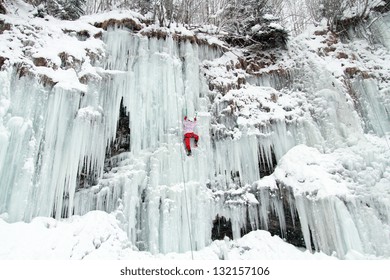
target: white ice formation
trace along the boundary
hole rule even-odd
[[[28,221],[37,216],[61,218],[85,214],[95,209],[115,213],[132,244],[153,254],[199,250],[209,245],[212,240],[213,223],[217,216],[230,219],[232,236],[236,239],[251,229],[266,229],[292,243],[342,258],[352,251],[383,257],[390,257],[390,150],[388,137],[390,129],[390,85],[374,76],[356,75],[349,80],[341,70],[344,66],[331,66],[327,56],[322,57],[303,35],[292,43],[284,54],[286,73],[275,72],[253,77],[243,71],[227,69],[227,65],[234,64],[239,60],[232,52],[224,53],[219,48],[178,39],[168,33],[164,40],[116,27],[103,32],[105,55],[90,65],[93,72],[86,84],[69,84],[59,78],[53,87],[43,85],[42,81],[29,75],[22,75],[18,67],[9,67],[0,73],[0,213],[6,213],[7,222]],[[130,145],[128,151],[111,157],[106,154],[116,136],[121,102],[129,117]],[[182,120],[185,114],[193,117],[196,111],[198,121],[199,147],[193,150],[193,157],[186,157],[183,147]],[[388,30],[379,21],[390,22],[387,16],[371,25],[384,45],[378,49],[389,58]],[[71,69],[62,69],[61,77],[76,75]],[[361,67],[370,67],[361,57],[354,63]],[[232,86],[240,76],[246,81],[241,87]],[[356,37],[357,42],[369,48],[370,44]],[[81,184],[79,180],[93,176],[89,182]]]

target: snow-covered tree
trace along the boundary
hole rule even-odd
[[[38,7],[37,16],[42,17],[47,14],[64,20],[73,20],[77,19],[84,14],[85,9],[86,0],[28,0],[28,3]]]
[[[59,0],[47,0],[45,4],[42,5],[41,3],[40,8],[42,8],[50,15],[63,19],[63,18],[65,15],[64,7],[62,6],[62,2]]]
[[[78,19],[78,18],[84,14],[84,7],[86,3],[86,1],[84,0],[67,0],[64,4],[63,3],[66,14],[66,18],[67,17],[72,20]]]
[[[236,44],[244,46],[255,45],[261,49],[282,46],[286,43],[287,37],[287,31],[278,24],[279,18],[273,15],[274,7],[269,0],[262,0],[258,1],[254,0],[245,0],[241,1],[231,0],[226,2],[226,6],[219,12],[218,16],[220,19],[219,25],[220,29],[229,32],[230,36],[228,38],[229,43]]]

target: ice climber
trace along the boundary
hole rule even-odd
[[[189,157],[191,154],[191,147],[190,142],[191,138],[194,138],[195,140],[195,147],[197,147],[198,139],[199,141],[199,137],[198,135],[194,133],[194,128],[196,127],[197,123],[196,124],[197,120],[195,116],[194,121],[190,121],[185,115],[183,124],[184,128],[184,140],[186,148],[187,154]]]

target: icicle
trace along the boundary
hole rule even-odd
[[[353,83],[353,87],[357,95],[361,110],[360,114],[362,115],[363,119],[366,123],[366,127],[368,131],[372,130],[376,134],[382,136],[389,132],[390,132],[390,114],[388,110],[385,106],[385,102],[381,97],[378,87],[376,83],[373,79],[358,79]]]

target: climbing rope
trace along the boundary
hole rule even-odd
[[[189,214],[188,203],[186,187],[186,182],[184,166],[184,159],[183,150],[184,149],[180,148],[181,160],[182,174],[184,191],[185,199],[186,211],[188,228],[189,230],[189,236],[190,242],[191,256],[192,260],[194,260],[193,249],[192,234],[192,230],[190,222],[190,218]],[[177,112],[179,112],[178,98],[176,98],[176,102]],[[187,114],[187,107],[186,109],[186,116]]]

